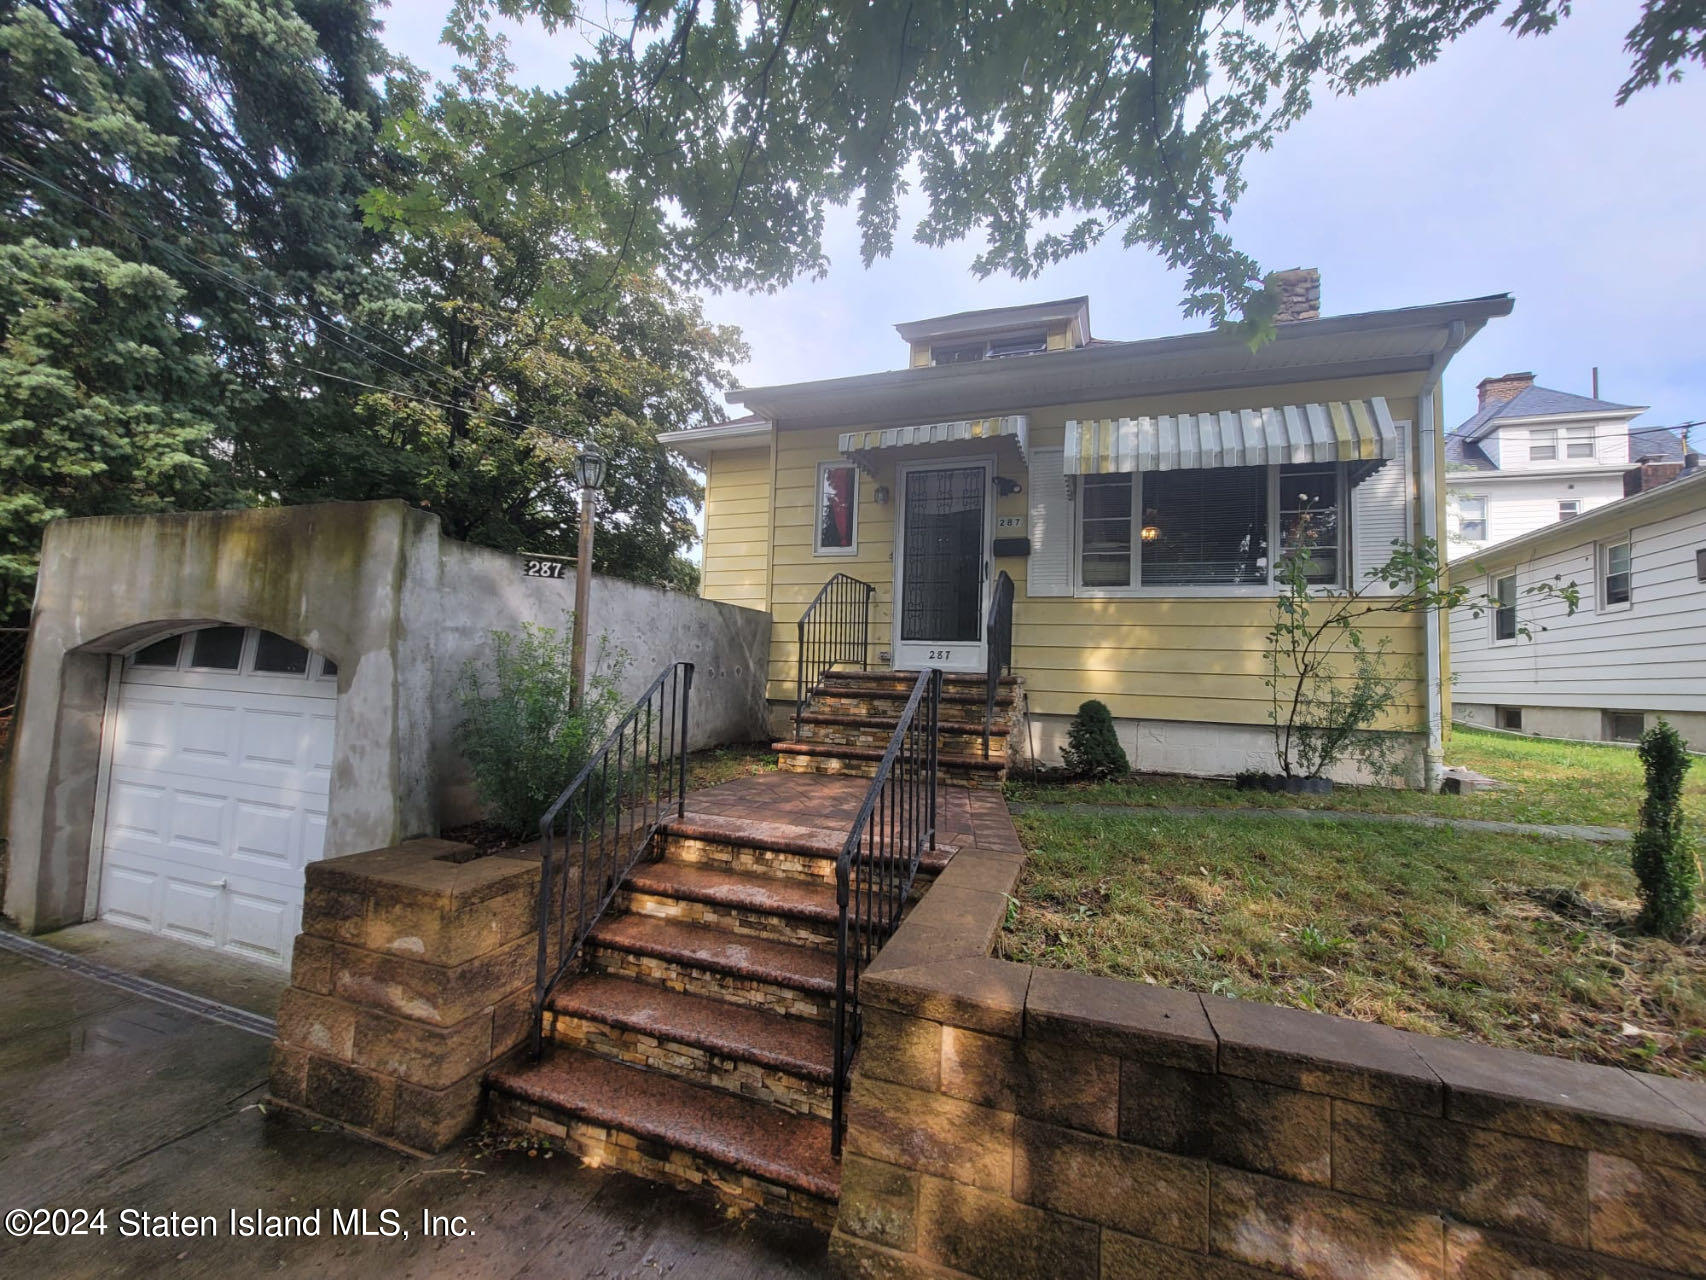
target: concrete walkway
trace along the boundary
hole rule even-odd
[[[270,1040],[74,971],[0,948],[0,1210],[106,1209],[106,1232],[64,1238],[0,1236],[0,1275],[24,1277],[219,1277],[264,1274],[371,1277],[804,1277],[821,1275],[827,1265],[822,1234],[779,1222],[732,1222],[705,1196],[669,1191],[621,1173],[470,1143],[421,1161],[332,1129],[317,1129],[263,1110]],[[120,1216],[126,1209],[152,1215],[212,1215],[215,1234],[123,1238]],[[319,1235],[276,1238],[232,1236],[231,1212],[305,1216],[319,1211]],[[332,1210],[366,1210],[370,1231],[384,1231],[383,1211],[394,1211],[399,1235],[333,1235]],[[105,959],[147,963],[147,947],[135,939],[98,937],[77,936]],[[219,993],[245,993],[265,1008],[264,987],[281,975],[230,971]],[[421,1216],[427,1211],[459,1222],[463,1235],[425,1233]]]
[[[1291,807],[1228,807],[1010,802],[1011,812],[1065,812],[1088,815],[1125,816],[1149,814],[1190,817],[1277,818],[1322,822],[1357,821],[1584,840],[1599,843],[1624,843],[1633,833],[1623,828],[1590,825],[1521,823],[1508,821],[1442,817],[1437,815],[1380,813],[1350,810],[1310,809]]]

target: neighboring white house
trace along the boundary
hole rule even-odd
[[[1664,428],[1634,429],[1629,424],[1645,407],[1619,404],[1536,386],[1531,373],[1515,373],[1481,380],[1477,413],[1446,436],[1447,556],[1453,559],[1612,503],[1649,485],[1654,477],[1645,471],[1629,474],[1644,463],[1669,464],[1673,473],[1684,456],[1678,435]]]
[[[1693,466],[1672,482],[1599,508],[1568,523],[1550,525],[1452,563],[1452,583],[1469,587],[1472,599],[1490,598],[1500,604],[1477,617],[1467,604],[1453,612],[1450,633],[1453,717],[1469,723],[1579,740],[1633,741],[1662,714],[1682,732],[1694,750],[1706,750],[1706,543],[1706,472]],[[1532,590],[1545,583],[1577,586],[1581,602],[1573,615],[1557,595]]]

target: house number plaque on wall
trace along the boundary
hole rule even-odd
[[[521,561],[523,576],[531,578],[563,579],[572,562],[567,559],[562,559],[533,556],[522,556]]]

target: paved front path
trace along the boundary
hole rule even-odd
[[[512,1151],[484,1152],[472,1142],[423,1162],[334,1130],[316,1129],[263,1112],[269,1041],[74,973],[0,950],[0,1214],[16,1209],[106,1209],[107,1232],[66,1239],[16,1238],[0,1231],[0,1277],[224,1277],[275,1274],[372,1280],[376,1277],[717,1277],[817,1277],[827,1266],[822,1234],[778,1223],[732,1223],[704,1196],[665,1190],[627,1175]],[[125,1208],[153,1214],[214,1215],[218,1236],[123,1239],[118,1216]],[[321,1216],[318,1238],[232,1238],[230,1211]],[[376,1232],[382,1210],[394,1210],[407,1237],[338,1238],[331,1234],[332,1209],[365,1209]],[[428,1238],[421,1230],[426,1211],[463,1218],[473,1236]]]
[[[1589,825],[1520,823],[1508,821],[1441,817],[1437,815],[1376,813],[1362,811],[1279,807],[1225,807],[1013,802],[1008,807],[1015,813],[1060,811],[1090,815],[1133,816],[1147,813],[1191,817],[1281,818],[1322,822],[1361,821],[1586,840],[1601,843],[1626,843],[1633,833],[1621,828]]]

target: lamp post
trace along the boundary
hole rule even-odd
[[[577,554],[576,595],[572,635],[570,708],[578,707],[583,696],[586,671],[586,644],[592,570],[592,552],[594,536],[594,497],[604,480],[607,460],[590,444],[581,451],[575,461],[574,474],[581,491]]]

